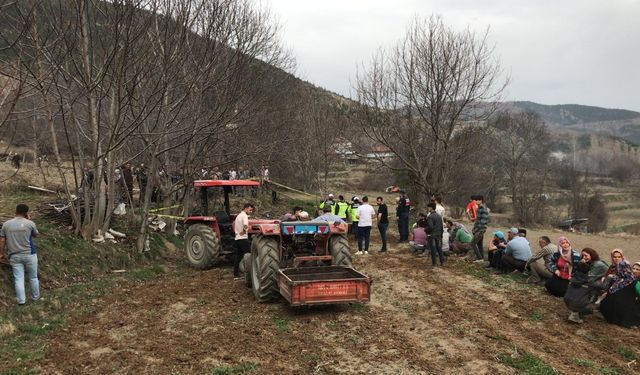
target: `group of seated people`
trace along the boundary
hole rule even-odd
[[[527,282],[545,287],[550,294],[562,298],[570,311],[569,321],[582,324],[583,318],[598,309],[608,322],[627,327],[640,327],[640,261],[632,264],[626,260],[621,249],[611,250],[611,265],[601,259],[597,251],[591,248],[584,248],[579,252],[573,249],[568,238],[563,236],[558,238],[556,246],[547,235],[538,239],[539,250],[533,254],[525,228],[510,228],[506,234],[501,231],[494,232],[488,247],[488,269],[494,269],[495,273],[516,273],[521,272],[530,275]],[[449,239],[448,253],[463,256],[473,253],[471,244],[473,237],[462,224],[445,219]],[[415,226],[413,232],[412,251],[428,250],[424,247],[424,235],[420,233],[420,226]]]

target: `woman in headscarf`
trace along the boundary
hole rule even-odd
[[[611,253],[611,259],[612,263],[604,276],[609,277],[612,279],[608,289],[608,293],[612,294],[620,290],[634,281],[631,264],[625,259],[623,251],[620,249],[614,249]]]
[[[549,265],[549,268],[553,274],[551,278],[547,280],[545,286],[548,292],[553,295],[559,297],[563,297],[567,290],[573,271],[573,265],[579,263],[581,258],[579,254],[573,250],[570,242],[567,237],[561,236],[558,240],[558,246],[557,251],[552,254]]]
[[[635,263],[632,268],[624,258],[623,252],[619,248],[612,251],[612,267],[615,267],[615,273],[611,273],[613,280],[606,296],[600,304],[600,311],[606,320],[611,323],[626,327],[635,327],[640,326],[640,281],[640,262]]]

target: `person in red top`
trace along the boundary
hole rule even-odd
[[[567,290],[573,271],[574,265],[580,262],[581,256],[574,250],[573,250],[570,242],[567,237],[561,236],[558,240],[558,246],[557,251],[552,254],[550,259],[549,268],[554,275],[546,281],[545,286],[548,292],[553,295],[559,297],[563,297]]]
[[[470,195],[470,201],[466,207],[466,212],[468,217],[471,222],[475,222],[477,215],[478,206],[477,201],[477,197],[476,195],[472,195],[471,197]]]

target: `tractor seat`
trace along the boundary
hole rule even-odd
[[[219,223],[223,224],[227,223],[231,223],[231,219],[229,215],[224,211],[215,211],[213,214],[216,218],[218,222]]]

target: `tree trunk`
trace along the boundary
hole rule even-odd
[[[137,248],[139,252],[144,252],[146,249],[146,243],[148,232],[148,211],[150,204],[152,192],[152,178],[154,178],[157,167],[157,153],[158,147],[156,144],[150,154],[151,159],[149,164],[147,185],[144,200],[141,209],[141,219],[138,238],[137,241]]]

